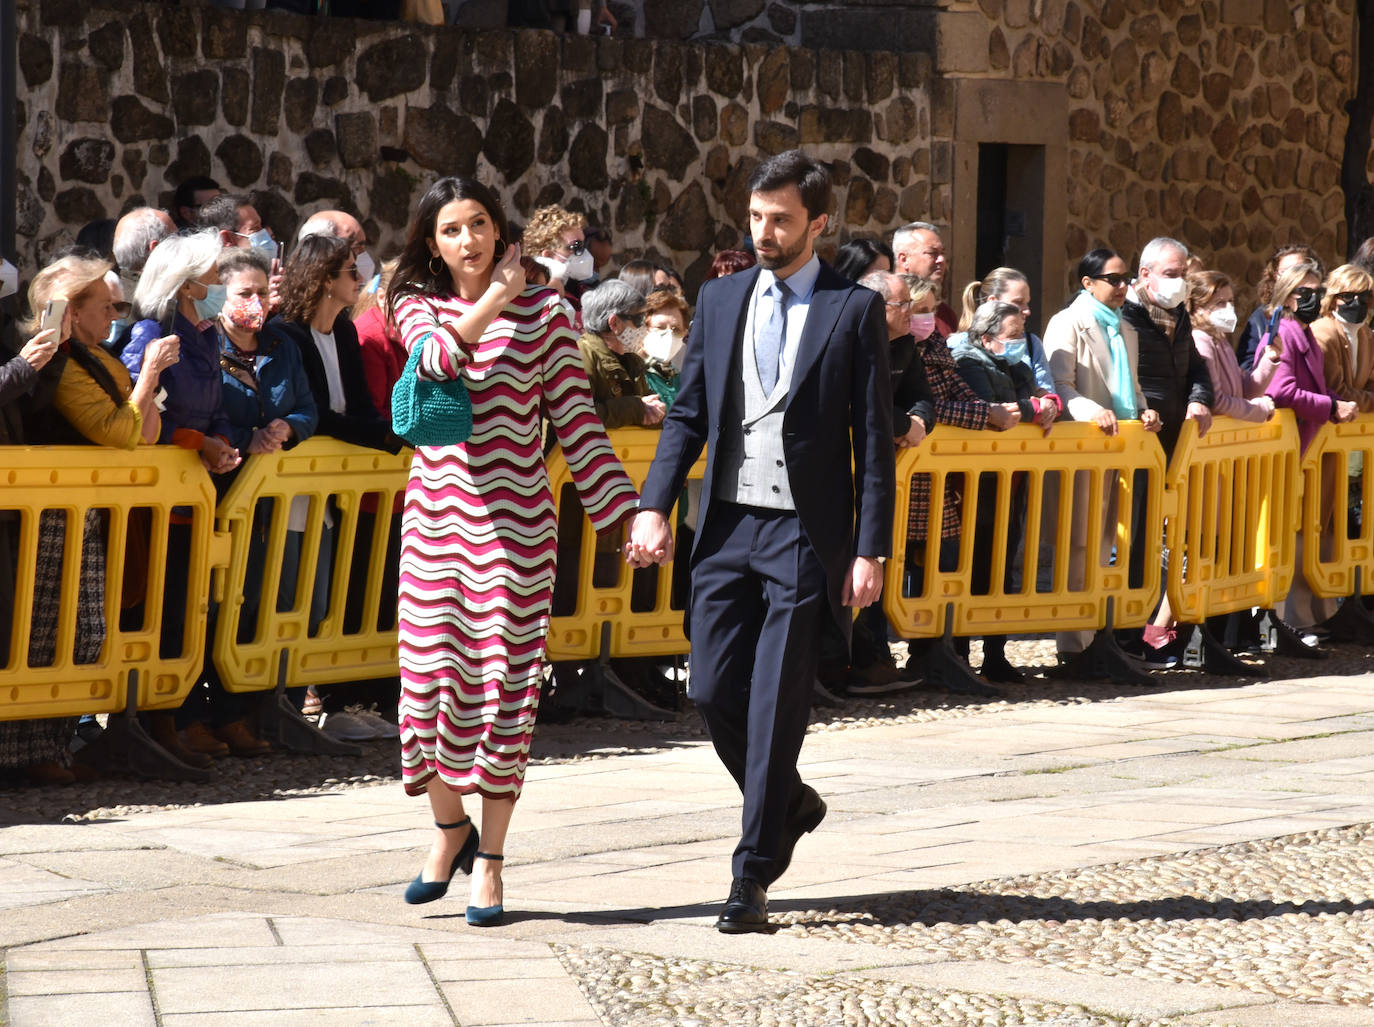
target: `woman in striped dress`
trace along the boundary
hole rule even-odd
[[[418,374],[428,380],[463,380],[472,398],[474,431],[461,445],[416,447],[402,522],[399,602],[402,765],[406,792],[429,795],[437,829],[425,868],[406,891],[407,902],[427,902],[442,897],[454,872],[474,872],[468,923],[496,923],[502,915],[500,869],[507,826],[522,785],[539,696],[557,539],[555,507],[541,453],[541,410],[547,411],[595,530],[610,531],[634,511],[638,497],[597,420],[575,336],[555,291],[526,285],[518,245],[506,245],[507,223],[494,193],[471,179],[444,178],[422,198],[387,299],[406,348],[423,347]],[[465,793],[482,797],[481,839],[463,809]]]

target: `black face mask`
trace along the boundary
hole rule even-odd
[[[1340,318],[1350,324],[1363,324],[1367,320],[1369,312],[1369,302],[1361,298],[1357,298],[1337,305],[1336,310]]]
[[[1303,299],[1300,299],[1295,312],[1297,318],[1304,324],[1310,324],[1320,316],[1321,296],[1315,293]]]

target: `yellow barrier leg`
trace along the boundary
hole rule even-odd
[[[1002,692],[987,683],[977,675],[953,647],[954,608],[952,604],[945,604],[944,633],[940,638],[930,640],[929,644],[918,654],[914,654],[908,661],[908,668],[912,668],[918,659],[920,678],[923,684],[941,688],[953,693],[992,698],[1002,698]]]
[[[138,698],[138,668],[130,668],[127,680],[127,699],[123,712],[110,715],[106,728],[97,740],[82,750],[99,767],[129,772],[141,777],[160,780],[203,782],[209,781],[212,775],[208,769],[196,768],[183,763],[156,742],[144,729],[137,716]]]
[[[1353,567],[1353,593],[1343,599],[1336,613],[1322,625],[1328,629],[1332,641],[1366,644],[1374,639],[1374,617],[1364,605],[1362,598],[1364,592],[1362,579],[1363,568],[1357,564]]]
[[[612,649],[611,624],[604,621],[601,625],[600,651],[596,660],[588,663],[576,679],[571,681],[571,675],[560,674],[556,701],[551,704],[557,712],[554,717],[572,711],[577,714],[602,714],[625,719],[656,721],[672,721],[676,714],[645,699],[627,686],[611,665],[610,656]]]
[[[1077,680],[1111,680],[1121,684],[1148,686],[1155,682],[1136,660],[1120,648],[1115,638],[1115,598],[1110,596],[1106,599],[1106,626],[1097,631],[1088,647],[1064,664],[1050,670],[1046,676],[1053,678]]]
[[[285,688],[290,658],[290,649],[283,649],[279,658],[277,683],[272,693],[266,697],[259,711],[259,732],[261,737],[296,752],[326,755],[360,756],[363,752],[362,746],[334,738],[326,734],[305,718],[288,696]]]

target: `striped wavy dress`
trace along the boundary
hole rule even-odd
[[[555,292],[532,286],[493,320],[477,344],[458,349],[438,324],[454,322],[470,305],[457,297],[407,297],[398,304],[397,318],[406,350],[423,344],[420,376],[440,381],[461,376],[472,398],[474,431],[464,445],[416,448],[405,498],[398,601],[403,783],[409,794],[421,794],[434,774],[453,790],[495,798],[518,798],[523,782],[537,708],[557,547],[556,511],[542,456],[541,409],[549,416],[592,524],[598,532],[614,527],[636,509],[638,495],[613,452],[595,411],[574,333]]]

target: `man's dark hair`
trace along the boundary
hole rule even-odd
[[[771,192],[791,185],[796,187],[811,220],[829,212],[832,200],[830,177],[826,167],[799,150],[790,150],[767,159],[756,168],[749,179],[749,192]]]
[[[213,179],[207,176],[199,175],[184,180],[175,189],[173,201],[173,214],[179,216],[180,208],[194,206],[194,195],[197,191],[210,190],[218,190],[222,187]]]
[[[238,212],[242,207],[250,206],[251,202],[247,196],[236,194],[222,194],[201,207],[196,220],[197,228],[211,228],[232,233],[237,231],[239,221]]]

